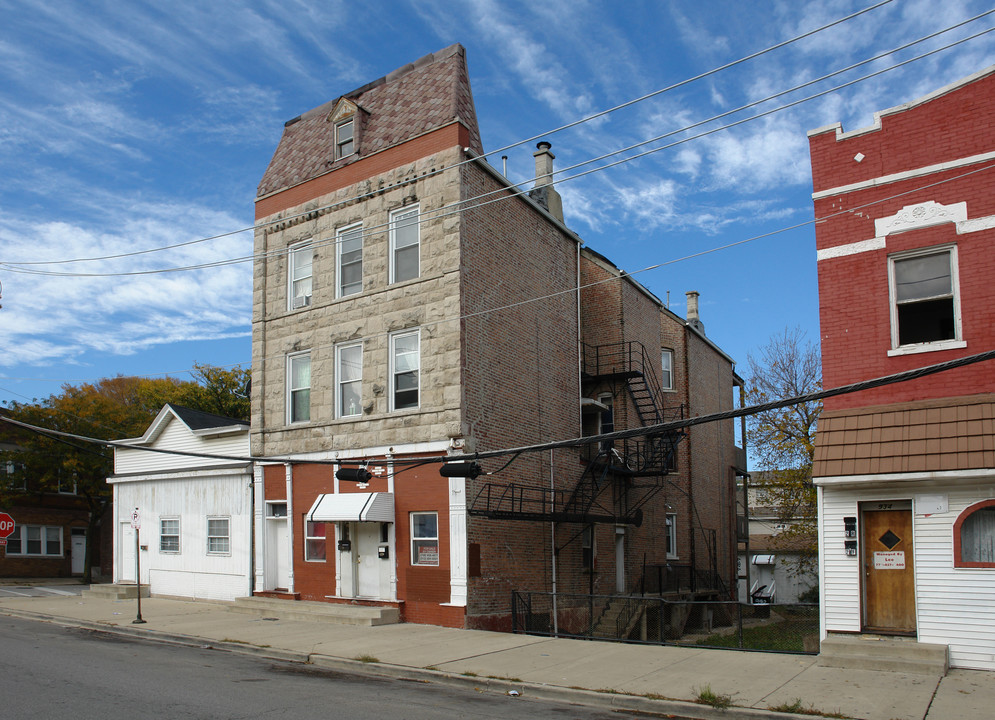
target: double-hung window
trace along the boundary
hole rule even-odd
[[[336,346],[337,410],[337,417],[353,417],[361,415],[362,353],[362,342],[346,345]]]
[[[210,517],[207,521],[208,525],[207,532],[207,550],[208,554],[214,554],[227,555],[231,553],[230,538],[230,518],[226,517]]]
[[[363,286],[363,270],[362,266],[363,252],[363,230],[362,225],[358,225],[339,230],[337,234],[337,256],[338,298],[362,292]]]
[[[160,518],[159,549],[160,553],[180,553],[180,522],[179,518]]]
[[[304,422],[310,419],[311,360],[309,351],[288,356],[287,377],[287,416],[290,423]]]
[[[920,349],[941,349],[959,341],[960,333],[956,245],[946,247],[922,249],[889,257],[889,270],[893,351],[924,346]],[[925,345],[941,343],[929,347]]]
[[[666,516],[666,554],[668,559],[673,559],[678,557],[677,548],[677,515],[674,513],[668,513]]]
[[[290,246],[289,251],[288,273],[289,277],[289,309],[295,309],[310,306],[312,293],[312,269],[313,249],[310,241]]]
[[[413,565],[439,565],[438,513],[434,512],[414,512],[410,514],[411,526],[411,561]]]
[[[673,351],[669,349],[663,348],[661,355],[662,359],[660,385],[662,390],[673,390]]]
[[[390,410],[399,410],[419,407],[420,336],[420,332],[416,330],[392,335],[390,339],[390,372],[391,376],[390,399]]]
[[[326,522],[305,521],[305,560],[313,562],[324,562],[326,559]]]
[[[420,240],[419,217],[419,206],[412,206],[391,213],[389,234],[390,242],[390,283],[397,283],[417,278],[419,274],[419,248]]]
[[[350,118],[340,122],[335,127],[335,159],[339,159],[345,157],[354,153],[355,144],[354,140],[355,130],[354,118]]]
[[[20,555],[59,557],[63,554],[62,540],[63,528],[56,526],[18,525],[7,539],[6,552],[7,556]]]

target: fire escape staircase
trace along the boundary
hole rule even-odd
[[[683,435],[681,431],[657,431],[642,437],[590,443],[585,453],[586,469],[572,490],[555,490],[509,483],[487,483],[482,486],[468,509],[469,514],[491,518],[555,522],[640,524],[642,519],[641,507],[663,487],[665,475],[674,471],[676,447]],[[586,386],[625,383],[641,426],[652,426],[684,416],[682,406],[664,412],[659,381],[644,346],[637,341],[584,347],[583,378]]]

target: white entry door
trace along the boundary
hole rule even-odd
[[[288,526],[287,519],[283,518],[267,518],[266,525],[267,532],[266,545],[265,585],[267,590],[279,589],[289,589],[290,578],[289,567],[289,547]]]
[[[118,556],[120,564],[118,569],[120,582],[131,583],[136,583],[136,564],[135,529],[131,527],[130,521],[125,521],[120,524],[120,544]]]
[[[86,539],[85,530],[80,530],[72,529],[71,534],[71,573],[74,575],[83,575],[85,566]]]
[[[355,558],[357,574],[357,595],[361,597],[380,598],[380,561],[378,553],[380,536],[380,523],[368,522],[360,522],[353,525],[355,532],[354,536],[356,543]]]

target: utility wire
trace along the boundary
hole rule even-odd
[[[431,457],[405,458],[384,457],[380,458],[321,460],[280,456],[271,457],[241,456],[140,447],[127,442],[101,439],[46,428],[19,421],[1,414],[0,421],[47,436],[61,437],[110,447],[173,455],[247,463],[283,463],[333,465],[366,465],[374,462],[391,463],[396,465],[475,461],[485,459],[512,456],[508,464],[522,454],[542,452],[549,450],[578,447],[594,443],[670,433],[703,424],[753,415],[781,408],[914,380],[981,362],[995,359],[995,349],[919,368],[846,385],[737,409],[607,433],[506,449]]]
[[[838,91],[978,38],[995,30],[989,28],[971,35],[847,82],[754,115],[732,122],[581,172],[553,180],[551,184],[555,185],[596,173],[768,116]],[[951,27],[811,81],[715,116],[557,171],[554,176],[679,134],[794,92],[929,39],[995,11],[991,10]],[[0,267],[16,273],[58,277],[125,277],[195,271],[286,255],[291,251],[289,247],[270,250],[262,253],[184,266],[136,271],[81,273],[29,269],[27,265],[54,264],[45,262],[17,263],[0,263]],[[528,193],[512,185],[448,204],[421,214],[416,222],[419,226],[426,223],[434,222],[497,202],[503,202]],[[363,228],[362,235],[363,240],[377,236],[394,225],[393,220],[388,222]],[[325,207],[310,210],[293,217],[308,216],[326,212],[342,204],[356,202],[350,198]],[[337,235],[326,240],[312,242],[311,248],[335,246],[342,242]],[[286,216],[254,228],[264,227],[268,224],[285,223],[292,218]],[[424,174],[420,179],[441,173],[448,168],[442,168]],[[230,233],[244,232],[252,228],[248,228]]]
[[[484,157],[493,155],[592,121],[662,94],[716,74],[819,33],[888,4],[894,0],[884,0],[876,4],[764,49],[723,65],[615,106],[553,129],[484,153]],[[20,266],[40,264],[51,265],[125,258],[182,247],[218,239],[265,227],[268,223],[255,225],[207,237],[156,248],[98,257],[16,263]],[[897,49],[899,50],[977,19],[988,13],[984,13]],[[377,190],[342,201],[336,205],[353,202],[376,194],[381,191]],[[474,157],[443,168],[439,172],[473,162]],[[309,214],[314,211],[304,211],[297,217]],[[279,222],[286,222],[289,218],[282,218]],[[599,158],[587,162],[596,162]]]

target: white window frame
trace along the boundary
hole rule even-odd
[[[336,406],[336,418],[352,418],[361,416],[362,410],[363,342],[356,342],[339,345],[335,347],[336,396],[335,400]],[[345,370],[344,354],[348,351],[359,349],[359,372],[357,377],[347,377]],[[345,394],[344,390],[346,385],[357,385],[359,399],[355,408],[348,408],[344,407],[345,399]]]
[[[286,371],[286,417],[288,425],[309,422],[311,414],[310,392],[312,385],[311,377],[312,369],[310,350],[287,355]],[[295,363],[305,358],[308,362],[308,382],[306,386],[302,385],[298,388],[294,384],[294,372]],[[307,408],[308,406],[307,417],[297,418],[294,412],[294,401],[296,393],[306,392],[308,397]]]
[[[170,555],[180,554],[182,549],[181,536],[181,520],[179,516],[164,516],[159,518],[159,554],[172,554]],[[164,538],[175,538],[175,549],[164,549]],[[175,523],[175,533],[164,533],[164,523]]]
[[[310,306],[312,301],[313,285],[313,267],[314,255],[311,239],[288,246],[288,310],[302,309]],[[299,259],[298,254],[307,249],[310,255],[309,261],[306,266],[306,275],[303,262],[298,267]],[[296,289],[297,284],[307,280],[307,292],[298,295]]]
[[[957,247],[954,243],[927,247],[888,256],[889,301],[891,326],[891,348],[888,352],[888,356],[895,356],[962,348],[967,346],[962,335],[959,296],[959,281]],[[949,259],[951,287],[950,297],[952,305],[954,332],[954,338],[929,342],[900,344],[900,335],[895,267],[896,262],[922,256],[937,255],[947,253]]]
[[[674,362],[674,354],[672,349],[666,348],[661,348],[661,376],[660,381],[661,389],[665,391],[670,391],[674,390],[673,374]]]
[[[335,124],[335,160],[347,157],[355,153],[356,143],[356,130],[355,115],[354,116],[341,120]],[[349,127],[348,138],[344,137],[343,128]]]
[[[439,525],[438,512],[434,511],[419,511],[417,512],[411,512],[409,516],[410,522],[411,550],[410,561],[412,565],[421,566],[439,566],[441,554],[441,546],[439,540]],[[436,558],[435,562],[415,562],[418,555],[416,543],[419,541],[432,541],[434,540],[436,544]],[[436,532],[434,536],[422,535],[416,536],[416,516],[423,516],[434,516]]]
[[[418,409],[421,405],[421,396],[420,345],[420,329],[416,329],[394,333],[390,337],[389,378],[390,376],[389,401],[390,411]],[[397,371],[397,341],[412,336],[416,337],[417,355],[417,366],[414,371],[417,383],[417,401],[413,406],[400,408],[397,407],[396,394],[398,376],[412,371],[409,370]]]
[[[341,298],[361,293],[363,289],[363,249],[364,240],[362,223],[340,228],[336,234],[336,297]],[[350,260],[345,265],[353,265],[358,264],[360,272],[359,287],[348,291],[344,288],[343,259],[345,243],[357,240],[357,233],[359,242],[359,260]]]
[[[328,533],[329,527],[334,527],[334,524],[329,522],[309,521],[304,517],[304,531],[305,535],[304,542],[306,562],[327,562],[327,549]],[[324,549],[321,557],[313,557],[311,552],[312,544],[320,541]],[[324,529],[324,535],[319,536],[312,533],[312,526],[317,526],[322,525]]]
[[[13,533],[7,538],[6,555],[12,557],[28,557],[49,558],[64,557],[63,526],[25,524],[15,526]],[[30,552],[28,548],[29,539],[27,531],[37,531],[38,536],[37,540],[40,548],[39,552]],[[50,542],[58,541],[58,552],[54,553],[48,551]],[[14,552],[10,550],[12,542],[18,542],[20,546],[20,552]]]
[[[420,275],[420,205],[416,204],[401,208],[390,213],[389,218],[389,284],[417,279]],[[411,247],[415,248],[414,252],[417,256],[416,271],[412,277],[397,278],[397,253]],[[415,240],[397,248],[397,226],[410,215],[414,215],[414,226]]]
[[[208,555],[223,556],[230,556],[232,551],[231,548],[231,520],[230,516],[208,516],[206,528],[206,551]],[[217,523],[224,522],[224,534],[219,533],[216,525],[212,532],[212,522]]]
[[[679,556],[677,550],[677,513],[666,513],[667,550],[666,557],[669,559],[677,559]]]

